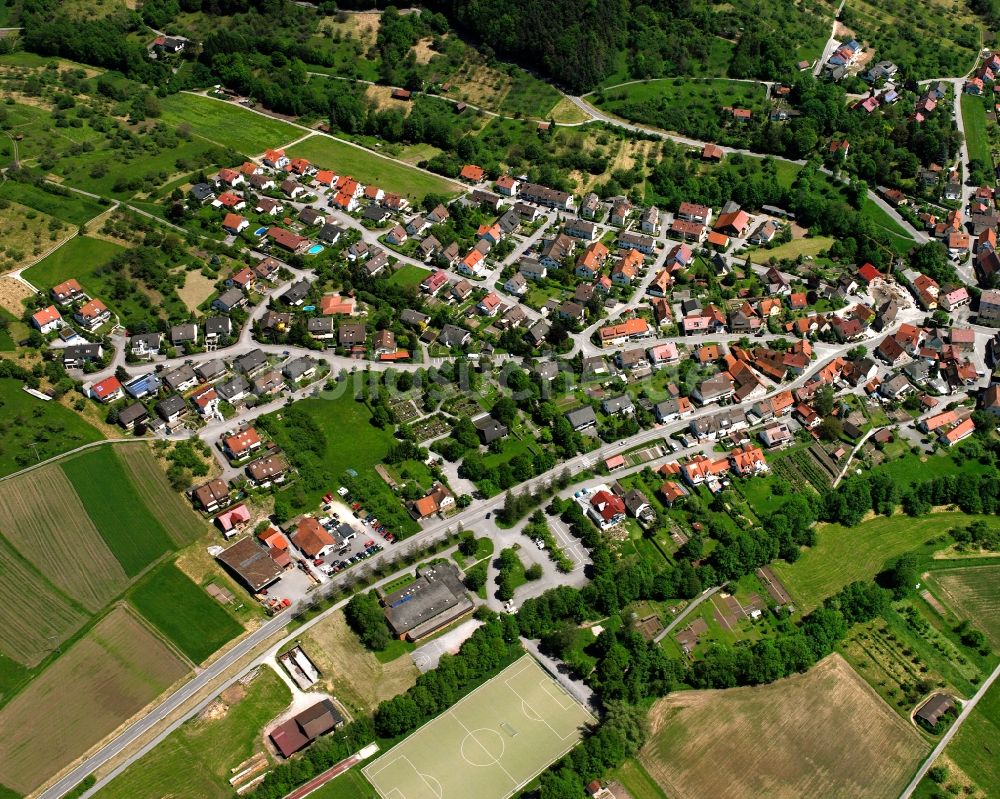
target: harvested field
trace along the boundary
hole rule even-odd
[[[115,451],[132,479],[133,485],[145,505],[153,512],[177,547],[183,547],[197,539],[209,529],[207,524],[202,521],[187,502],[170,485],[165,472],[148,446],[126,444],[115,447]]]
[[[651,737],[640,753],[642,765],[672,799],[701,799],[708,796],[747,799],[766,796],[770,799],[798,799],[842,797],[881,799],[898,794],[929,747],[912,727],[894,714],[839,655],[828,656],[809,672],[760,687],[674,693],[656,703],[650,711]]]
[[[7,705],[0,713],[0,728],[8,732],[0,740],[0,782],[22,793],[32,791],[115,729],[186,673],[186,667],[164,644],[126,610],[119,608],[114,610]]]
[[[412,103],[404,100],[392,99],[393,88],[386,86],[377,86],[371,85],[366,87],[365,93],[368,100],[380,111],[391,110],[400,111],[404,116],[408,116],[413,107]]]
[[[1000,565],[984,565],[933,571],[930,576],[930,581],[937,589],[937,594],[959,618],[967,619],[988,638],[994,648],[1000,648]]]
[[[387,663],[381,663],[373,654],[362,647],[354,633],[348,628],[342,612],[337,612],[310,629],[301,639],[302,646],[322,673],[320,683],[353,711],[371,712],[381,701],[402,693],[414,684],[419,673],[411,658],[405,655]]]
[[[0,652],[25,666],[35,666],[61,642],[65,640],[80,628],[87,618],[81,610],[74,607],[21,558],[6,541],[0,538],[0,573],[4,578],[0,583]],[[25,601],[26,596],[31,598],[30,604]]]
[[[19,319],[24,310],[24,301],[34,294],[26,284],[13,277],[0,277],[0,306]]]
[[[128,580],[120,565],[91,521],[68,479],[58,465],[53,464],[0,483],[0,519],[4,520],[3,532],[10,543],[48,579],[91,612],[96,612],[126,587]]]
[[[190,311],[196,312],[198,308],[215,290],[215,281],[196,270],[185,272],[185,282],[183,287],[177,290],[178,295]]]

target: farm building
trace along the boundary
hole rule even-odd
[[[258,545],[253,537],[246,537],[231,546],[218,555],[219,562],[252,592],[256,593],[270,586],[282,576],[282,570],[265,549]]]
[[[955,707],[955,702],[950,696],[940,693],[936,693],[929,698],[925,703],[918,708],[914,715],[916,719],[923,721],[930,727],[935,727],[944,715]]]
[[[323,699],[272,730],[269,736],[281,755],[286,758],[297,752],[322,735],[330,732],[343,725],[345,719],[330,699]]]

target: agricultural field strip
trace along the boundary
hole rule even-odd
[[[728,799],[751,799],[765,795],[774,799],[819,799],[830,796],[850,796],[856,799],[878,799],[898,793],[929,748],[912,727],[895,715],[839,655],[831,655],[808,672],[764,686],[716,691],[687,691],[670,695],[652,708],[653,733],[639,755],[641,763],[672,799],[701,799],[706,796],[724,796]],[[768,745],[747,745],[749,741],[769,741]]]
[[[0,517],[3,521],[2,533],[12,545],[56,586],[77,601],[93,614],[127,586],[129,579],[87,514],[71,483],[56,463],[0,483]]]
[[[0,652],[25,666],[33,667],[86,623],[88,616],[72,604],[26,562],[4,539],[0,538],[0,574],[4,575],[0,583]]]
[[[126,609],[117,607],[0,711],[0,729],[21,731],[20,735],[0,736],[0,782],[24,794],[33,790],[119,726],[187,672],[186,666],[155,636]]]
[[[112,448],[96,448],[68,458],[60,463],[60,467],[71,480],[88,514],[129,577],[137,576],[148,565],[172,548],[170,539],[150,509],[143,504],[123,465]]]
[[[208,529],[192,510],[189,504],[171,487],[164,471],[147,445],[127,445],[116,445],[115,450],[129,474],[132,482],[140,498],[161,523],[175,545],[181,547],[190,544]]]

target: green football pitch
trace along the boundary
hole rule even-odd
[[[586,725],[595,721],[589,712],[565,692],[531,656],[526,655],[442,714],[423,726],[362,771],[383,799],[503,799],[510,796],[578,742]]]

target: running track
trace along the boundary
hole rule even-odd
[[[284,799],[302,799],[351,767],[361,761],[356,754],[340,762],[288,794]]]

